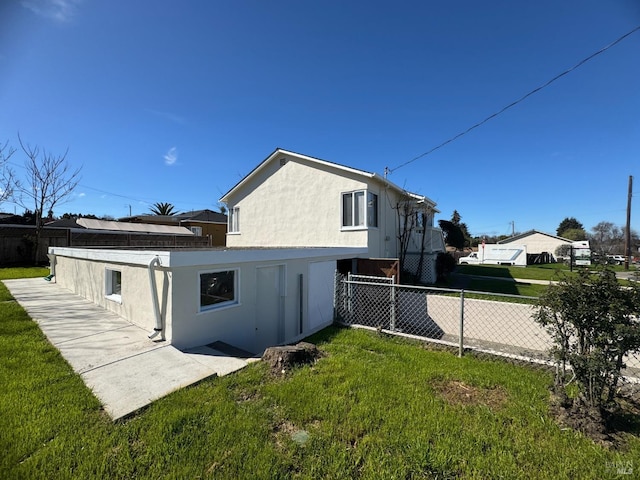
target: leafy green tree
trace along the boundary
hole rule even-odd
[[[465,223],[461,222],[461,216],[457,210],[454,210],[451,219],[451,223],[456,226],[459,227],[461,231],[464,238],[464,246],[471,246],[472,242],[472,238]]]
[[[175,208],[171,203],[160,202],[156,202],[158,203],[154,203],[150,209],[151,213],[158,215],[163,215],[167,216],[174,215],[178,213]]]
[[[640,325],[637,318],[640,313],[640,288],[635,284],[629,287],[622,287],[618,282],[613,271],[606,268],[595,275],[585,270],[581,270],[577,276],[566,276],[559,283],[549,286],[539,300],[536,320],[547,329],[555,342],[551,352],[557,364],[556,383],[557,387],[564,387],[574,379],[579,389],[579,395],[574,401],[574,406],[584,405],[602,409],[614,400],[621,372],[625,367],[624,359],[628,354],[640,351]],[[567,371],[572,369],[574,378],[570,378]]]
[[[575,241],[586,240],[587,238],[587,232],[583,229],[571,228],[564,231],[561,236],[567,239]]]
[[[464,236],[460,227],[456,225],[451,222],[444,220],[439,220],[439,225],[442,230],[445,239],[445,243],[450,246],[454,247],[458,250],[462,250],[465,244],[465,240]]]
[[[573,217],[567,217],[561,221],[556,231],[558,236],[562,236],[566,238],[565,231],[575,229],[581,230],[585,230],[583,224]]]

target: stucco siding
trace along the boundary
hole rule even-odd
[[[518,243],[525,244],[527,247],[527,254],[537,254],[547,252],[554,254],[557,247],[561,245],[567,245],[571,243],[554,238],[539,233],[535,233],[519,240]]]
[[[303,301],[303,311],[307,310],[305,295],[300,296],[298,276],[307,272],[308,260],[289,260],[285,262],[255,262],[233,265],[209,265],[205,267],[188,267],[173,270],[174,290],[174,328],[173,343],[180,348],[203,344],[220,340],[253,352],[257,352],[266,347],[265,342],[278,328],[278,321],[282,329],[276,343],[289,341],[305,332],[300,332],[300,297]],[[236,270],[238,278],[237,304],[201,311],[199,295],[199,277],[201,272],[230,269]],[[282,315],[278,318],[270,318],[258,309],[257,300],[259,288],[258,279],[258,268],[282,267],[284,271],[282,290]],[[266,329],[270,332],[260,332]]]
[[[100,262],[61,256],[57,256],[55,266],[56,275],[55,280],[59,285],[77,294],[151,332],[155,326],[155,322],[148,270],[146,267],[124,264]],[[171,341],[171,272],[156,269],[155,275],[161,313],[166,327],[165,334],[167,340]],[[107,298],[105,287],[106,269],[121,271],[122,284],[121,303]]]
[[[345,231],[341,230],[341,193],[368,188],[367,184],[360,179],[316,168],[311,168],[301,160],[287,159],[286,163],[273,162],[243,189],[248,195],[229,198],[229,207],[240,207],[240,234],[230,233],[227,237],[227,246],[348,246],[367,247],[368,233],[366,229]],[[371,189],[380,196],[379,189]]]
[[[48,251],[55,259],[56,280],[59,285],[151,332],[155,322],[148,266],[152,260],[158,260],[161,265],[154,268],[159,300],[167,341],[179,348],[189,348],[220,340],[257,354],[268,346],[297,340],[331,323],[331,315],[325,312],[323,325],[311,325],[308,317],[309,299],[315,293],[309,288],[312,262],[324,262],[325,266],[315,285],[332,285],[336,259],[351,258],[365,254],[367,249],[307,249],[249,249],[151,251],[52,248]],[[228,270],[235,271],[234,301],[201,308],[201,273]],[[121,273],[121,294],[117,301],[107,298],[106,270],[116,270]],[[325,307],[331,312],[332,306],[330,302]]]

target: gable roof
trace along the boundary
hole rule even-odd
[[[77,224],[89,230],[97,230],[142,233],[181,235],[193,235],[193,232],[184,227],[153,224],[134,223],[113,221],[100,220],[84,218],[78,218]]]
[[[574,241],[566,238],[555,235],[550,234],[540,231],[534,229],[529,231],[519,234],[497,242],[499,244],[503,244],[518,241],[534,234],[538,234],[546,236],[555,239],[565,242],[570,243],[574,242]]]
[[[158,224],[137,223],[112,221],[86,218],[83,217],[75,219],[61,219],[47,223],[46,228],[55,228],[77,230],[85,230],[100,231],[106,233],[134,233],[157,234],[180,235],[194,235],[188,228],[177,226],[173,226]]]
[[[124,222],[144,222],[156,224],[175,224],[177,225],[185,221],[193,221],[213,223],[227,224],[227,216],[225,214],[207,209],[197,210],[171,215],[162,215],[146,214],[120,218],[119,221]]]
[[[227,224],[227,215],[223,213],[214,211],[207,209],[199,210],[185,212],[174,216],[181,222],[184,221],[193,221],[215,223]]]
[[[239,190],[268,165],[272,162],[278,160],[280,155],[286,155],[304,160],[321,168],[328,167],[368,179],[373,179],[385,185],[403,195],[407,195],[420,203],[428,203],[436,212],[440,212],[435,207],[436,203],[432,200],[425,196],[409,192],[376,173],[369,172],[357,169],[336,163],[316,158],[279,148],[277,148],[271,154],[221,197],[220,201],[226,203],[228,197]]]

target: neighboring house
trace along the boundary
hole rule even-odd
[[[122,222],[143,223],[185,227],[190,230],[196,235],[210,238],[210,246],[225,246],[228,220],[225,214],[206,209],[181,213],[174,215],[139,215],[118,219]]]
[[[433,227],[436,204],[427,197],[408,192],[379,175],[281,149],[277,149],[222,197],[220,201],[226,203],[229,219],[227,247],[347,247],[368,248],[368,258],[399,258],[403,263],[403,268],[410,271],[422,265],[421,278],[427,282],[435,282],[435,256],[445,248],[441,230]]]
[[[173,226],[154,224],[145,224],[139,223],[135,224],[122,222],[84,218],[77,219],[63,219],[52,221],[46,224],[45,227],[50,228],[62,228],[84,233],[91,231],[102,233],[133,233],[142,234],[194,236],[194,232],[182,226]]]
[[[562,245],[571,245],[573,240],[535,230],[530,230],[530,231],[510,237],[496,243],[501,244],[516,243],[522,245],[526,245],[527,254],[537,254],[548,253],[555,258],[555,253],[557,248]]]

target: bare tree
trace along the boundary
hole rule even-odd
[[[608,221],[603,221],[592,227],[593,234],[589,236],[592,250],[596,251],[603,254],[619,253],[623,252],[624,246],[624,229],[617,226],[613,223]]]
[[[400,268],[404,271],[413,275],[417,281],[420,279],[423,266],[426,247],[426,231],[427,233],[425,213],[422,209],[418,207],[417,199],[406,192],[395,207],[397,213]],[[418,263],[414,273],[410,271],[406,261],[407,255],[412,248],[418,249]]]
[[[38,263],[39,259],[38,255],[43,226],[43,218],[44,212],[52,212],[55,206],[67,200],[77,186],[80,178],[80,168],[72,170],[66,160],[68,150],[62,155],[55,155],[37,146],[32,146],[24,142],[18,134],[20,146],[26,156],[25,165],[26,174],[24,183],[14,182],[14,188],[13,197],[16,203],[27,209],[33,208],[36,219],[36,226],[34,242],[34,263]]]
[[[12,196],[15,183],[16,183],[14,171],[9,167],[8,162],[11,156],[15,153],[15,149],[9,146],[7,141],[3,144],[0,144],[0,204],[1,204]]]

